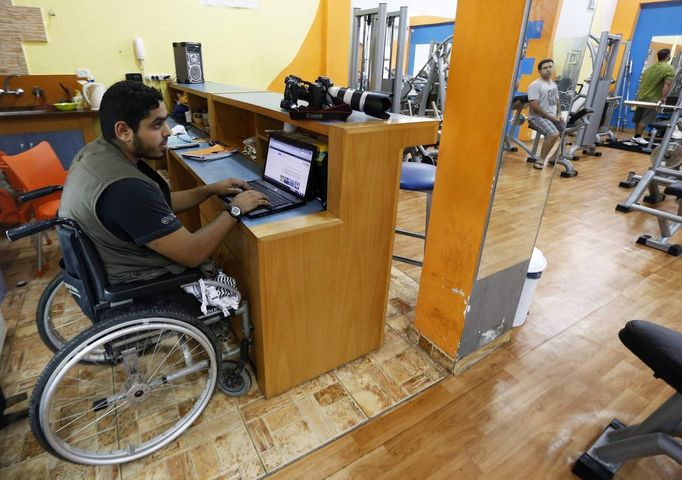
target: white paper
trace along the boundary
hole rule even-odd
[[[201,0],[201,4],[208,6],[220,7],[233,8],[243,8],[254,9],[258,8],[259,4],[259,0]]]

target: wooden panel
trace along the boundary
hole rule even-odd
[[[447,355],[455,359],[463,329],[468,303],[472,290],[491,199],[491,195],[503,133],[506,126],[506,111],[514,69],[524,16],[524,2],[509,2],[502,0],[493,0],[489,2],[459,2],[456,18],[472,19],[457,25],[454,38],[448,90],[439,154],[439,159],[419,297],[416,313],[415,326]],[[495,64],[496,75],[470,75],[472,71],[484,71],[491,64]],[[478,96],[470,95],[474,92],[486,92],[486,96],[498,100],[483,103]],[[486,125],[483,129],[472,129],[472,125]]]
[[[321,124],[317,122],[295,122],[303,131],[329,137],[329,210],[281,221],[273,221],[249,228],[242,224],[230,232],[217,253],[227,271],[237,266],[244,271],[244,292],[250,300],[252,317],[255,326],[254,351],[259,386],[267,397],[271,397],[335,367],[375,350],[382,343],[402,152],[406,146],[435,143],[437,122],[424,119],[411,119],[397,116],[390,121]],[[209,100],[214,106],[216,139],[227,143],[260,133],[263,137],[266,129],[279,128],[288,116],[277,108],[279,94],[210,95]],[[171,176],[177,176],[173,186],[187,188],[199,183],[199,179],[192,173],[171,154]],[[208,202],[200,208],[206,223],[215,216],[215,202]],[[249,104],[246,99],[259,100]]]
[[[212,138],[223,143],[228,145],[239,146],[244,139],[256,135],[254,114],[250,112],[212,101],[212,107],[214,111],[215,120],[212,126]]]

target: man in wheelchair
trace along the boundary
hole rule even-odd
[[[106,91],[99,111],[103,137],[85,146],[76,156],[64,188],[58,217],[7,230],[9,240],[16,240],[56,226],[63,257],[61,273],[48,285],[38,307],[38,330],[46,344],[56,352],[36,382],[29,406],[29,419],[34,436],[49,453],[66,461],[91,465],[109,465],[136,460],[163,448],[184,432],[202,414],[216,387],[230,395],[245,395],[252,383],[246,364],[252,336],[247,304],[239,299],[227,313],[241,317],[241,335],[230,336],[224,310],[201,312],[196,299],[182,290],[198,281],[226,291],[234,286],[206,279],[204,273],[198,269],[244,213],[269,203],[261,193],[251,190],[243,180],[231,179],[191,190],[171,193],[164,180],[144,163],[143,158],[160,158],[164,153],[170,132],[165,122],[167,114],[160,92],[137,82],[119,82]],[[230,213],[220,211],[214,220],[193,234],[186,230],[174,215],[215,195],[235,194]],[[55,319],[60,309],[51,310],[59,290],[67,291],[83,312],[74,316],[91,321],[92,325],[60,338]],[[42,195],[49,187],[23,195],[26,200]],[[63,325],[76,322],[69,316]]]
[[[171,192],[167,184],[143,159],[159,159],[165,155],[170,130],[166,123],[168,114],[160,92],[139,82],[123,81],[112,85],[104,95],[99,112],[102,137],[84,147],[74,159],[65,184],[59,214],[75,220],[94,243],[111,284],[154,278],[169,272],[178,273],[189,267],[198,267],[204,262],[238,221],[240,216],[260,206],[268,205],[267,197],[251,188],[241,179],[229,178],[220,182],[184,191]],[[221,211],[211,223],[191,234],[174,215],[195,206],[213,195],[236,195],[232,201],[233,208]]]

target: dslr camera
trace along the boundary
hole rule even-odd
[[[358,90],[335,86],[329,78],[320,75],[314,82],[305,81],[295,75],[290,75],[285,78],[285,89],[284,96],[280,104],[281,108],[289,111],[292,118],[311,119],[341,119],[346,120],[352,110],[361,111],[376,118],[387,119],[391,116],[387,112],[391,106],[391,99],[389,95],[383,93]],[[308,107],[298,107],[298,100],[308,101]]]

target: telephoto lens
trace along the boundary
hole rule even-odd
[[[389,95],[383,93],[359,90],[342,87],[333,86],[329,88],[329,94],[334,98],[341,101],[346,104],[350,105],[353,110],[361,111],[371,116],[382,119],[387,119],[391,116],[387,112],[391,107],[392,102]]]

